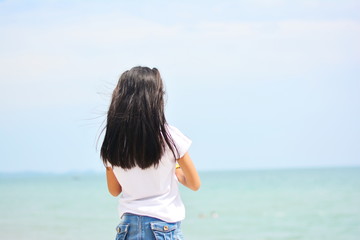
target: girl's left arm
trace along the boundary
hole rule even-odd
[[[114,174],[113,169],[110,167],[106,167],[106,173],[107,183],[108,189],[111,195],[116,196],[117,196],[122,192],[122,188],[120,184],[116,178]]]

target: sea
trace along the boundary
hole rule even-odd
[[[186,240],[225,240],[229,239],[244,240],[360,240],[360,167],[348,168],[329,168],[225,171],[199,172],[202,182],[201,189],[196,193],[181,186],[182,199],[186,207],[186,218],[182,223],[182,230]],[[94,240],[115,239],[115,228],[119,221],[117,213],[117,198],[111,196],[107,191],[105,175],[101,173],[72,173],[62,174],[16,173],[11,174],[5,173],[0,174],[0,240]]]

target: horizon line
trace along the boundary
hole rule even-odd
[[[239,168],[209,169],[201,169],[197,171],[200,173],[223,172],[252,171],[275,171],[298,170],[318,170],[325,169],[348,168],[360,168],[360,164],[358,165],[342,165],[320,166],[296,166],[288,167],[290,166],[284,167],[259,167]],[[26,170],[22,171],[0,171],[0,176],[3,175],[60,175],[83,174],[96,174],[94,175],[105,173],[105,171],[95,170],[79,170],[57,171],[59,172],[51,171],[41,171]]]

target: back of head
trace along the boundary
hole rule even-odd
[[[115,89],[114,89],[110,106],[108,111],[105,137],[101,149],[101,156],[104,163],[108,162],[112,165],[121,167],[127,169],[137,166],[143,169],[153,166],[157,166],[164,151],[167,144],[175,156],[175,152],[176,148],[171,137],[167,132],[166,127],[166,121],[164,113],[164,105],[163,94],[164,96],[163,83],[159,71],[155,68],[151,69],[147,67],[135,67],[122,74]]]

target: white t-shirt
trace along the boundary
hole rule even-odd
[[[144,170],[138,167],[131,168],[126,170],[119,167],[114,167],[113,171],[122,188],[122,192],[120,196],[118,209],[120,217],[125,213],[130,213],[157,218],[167,222],[177,222],[183,220],[185,217],[185,209],[179,193],[178,185],[178,181],[175,174],[176,160],[167,145],[164,153],[157,168],[151,167]],[[181,133],[177,128],[168,125],[168,131],[172,137],[181,157],[183,157],[188,150],[191,144],[191,140]]]

